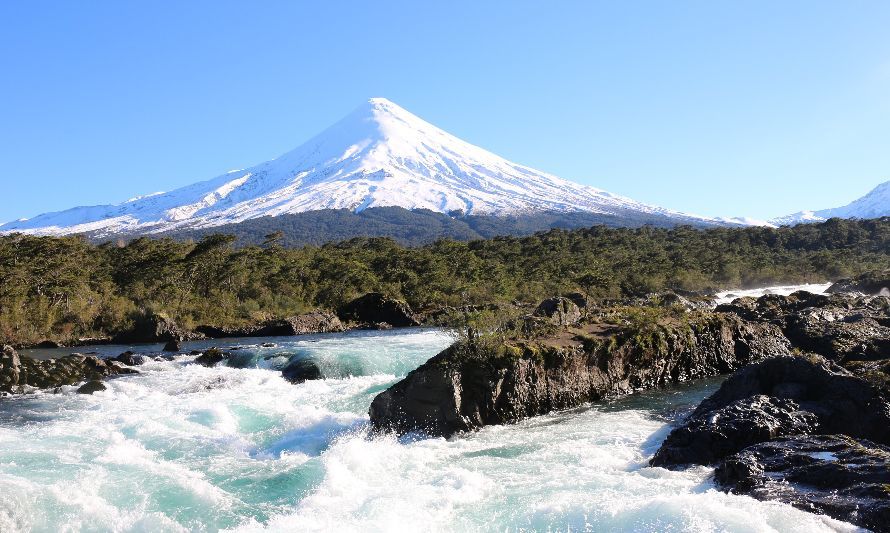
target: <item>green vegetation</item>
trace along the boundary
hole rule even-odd
[[[234,236],[209,235],[196,242],[142,238],[126,243],[91,244],[79,237],[56,238],[13,235],[0,237],[0,342],[27,343],[43,340],[111,335],[128,329],[139,314],[149,312],[168,315],[187,328],[201,324],[232,325],[294,314],[315,308],[333,309],[365,292],[378,291],[407,301],[415,310],[518,301],[535,302],[555,294],[580,290],[594,297],[615,298],[641,295],[666,288],[692,290],[754,286],[780,283],[824,281],[890,267],[890,218],[860,221],[838,220],[790,228],[698,229],[683,227],[670,230],[650,227],[618,229],[601,226],[577,230],[554,230],[528,237],[504,237],[466,242],[442,240],[417,248],[403,246],[388,238],[362,238],[321,246],[284,248],[281,235],[269,234],[262,245],[236,248]]]

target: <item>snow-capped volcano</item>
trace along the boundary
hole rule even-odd
[[[115,234],[153,233],[184,228],[206,228],[260,217],[327,209],[346,209],[358,211],[371,207],[396,206],[408,209],[424,208],[443,213],[459,211],[465,214],[505,215],[541,211],[578,211],[616,215],[666,217],[680,223],[730,223],[734,221],[703,218],[642,204],[589,186],[581,185],[511,162],[450,135],[382,97],[373,99],[301,146],[273,160],[169,192],[135,198],[120,204],[76,208],[3,224],[0,233],[17,231],[44,234],[89,233],[102,237]]]
[[[825,209],[816,211],[803,211],[771,220],[774,225],[791,225],[810,222],[820,222],[834,217],[841,218],[853,218],[866,219],[890,216],[890,180],[879,185],[864,196],[842,207]]]

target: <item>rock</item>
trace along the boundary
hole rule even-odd
[[[533,314],[534,316],[546,318],[555,325],[560,326],[564,326],[573,325],[579,322],[581,318],[581,312],[579,306],[569,299],[564,297],[552,297],[544,300],[538,305]]]
[[[884,444],[890,444],[890,401],[886,390],[881,389],[823,358],[815,355],[770,358],[760,363],[743,368],[728,378],[714,394],[702,402],[691,416],[690,420],[712,415],[734,402],[759,395],[767,395],[777,399],[794,401],[803,410],[814,414],[818,419],[818,432],[828,434],[844,434]]]
[[[890,296],[890,269],[883,271],[878,271],[868,272],[854,278],[840,280],[831,285],[826,291],[828,293],[841,293],[856,292],[868,295],[881,295]]]
[[[731,314],[708,314],[692,319],[688,324],[667,322],[649,336],[631,329],[611,333],[608,325],[587,325],[591,332],[596,328],[610,332],[602,338],[576,337],[575,341],[559,344],[561,337],[525,342],[455,344],[431,359],[375,398],[369,408],[373,428],[404,433],[418,429],[432,435],[450,435],[492,424],[500,424],[617,395],[731,371],[745,364],[778,355],[789,354],[788,342],[774,324],[749,323]]]
[[[2,355],[0,355],[0,391],[7,392],[13,391],[18,385],[20,381],[21,371],[21,361],[17,352],[10,346],[4,345],[2,349]]]
[[[144,364],[145,360],[145,357],[141,355],[138,355],[131,351],[126,351],[119,355],[111,359],[111,360],[130,366],[136,366]]]
[[[793,401],[762,395],[755,395],[732,403],[719,409],[698,414],[670,433],[650,463],[653,466],[672,466],[690,464],[709,465],[749,446],[783,436],[814,433],[818,425],[818,416],[803,410]]]
[[[211,367],[224,360],[228,355],[218,348],[217,347],[213,347],[206,350],[195,359],[195,363],[208,367]]]
[[[162,351],[167,352],[181,352],[181,347],[179,340],[169,340],[164,346]]]
[[[27,387],[42,388],[53,388],[65,385],[73,385],[82,381],[98,380],[115,375],[137,373],[133,369],[122,367],[113,361],[100,359],[94,356],[75,354],[56,359],[38,360],[18,355],[10,346],[4,346],[3,353],[0,357],[0,391],[14,393],[23,392]]]
[[[874,297],[865,297],[849,294],[815,295],[801,290],[788,296],[770,295],[757,298],[739,298],[728,304],[718,306],[715,311],[733,313],[747,320],[773,323],[780,326],[795,348],[820,354],[840,363],[853,360],[890,358],[890,298],[878,296]]]
[[[172,340],[191,340],[203,337],[182,329],[173,319],[163,314],[147,312],[137,316],[134,322],[134,326],[128,331],[115,336],[115,342],[123,344],[132,343],[151,343],[166,342]]]
[[[102,391],[108,389],[101,381],[97,380],[90,380],[80,387],[75,391],[79,394],[92,394],[96,392]]]
[[[44,340],[35,345],[36,348],[49,349],[59,348],[63,346],[57,342],[50,340]]]
[[[345,329],[337,316],[332,313],[320,311],[311,312],[282,319],[270,320],[255,324],[236,328],[218,327],[206,325],[199,326],[196,331],[210,338],[255,337],[289,336],[320,333],[339,332]]]
[[[579,292],[572,292],[562,295],[569,300],[581,309],[586,309],[588,306],[588,302],[587,297],[583,294]]]
[[[405,302],[390,298],[380,293],[368,293],[347,303],[338,310],[338,314],[341,320],[362,323],[379,323],[384,322],[395,327],[403,327],[416,326],[420,324],[410,307]]]
[[[782,438],[749,447],[723,461],[715,470],[715,480],[721,488],[760,499],[782,501],[811,512],[825,513],[832,517],[878,532],[890,531],[890,447],[841,435],[819,435]]]
[[[313,380],[322,379],[323,377],[319,368],[313,361],[309,359],[302,358],[289,362],[282,370],[282,377],[288,381],[295,384],[303,383],[308,380]]]

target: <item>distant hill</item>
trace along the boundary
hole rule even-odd
[[[573,229],[602,225],[610,227],[640,227],[646,225],[665,228],[676,226],[676,220],[655,214],[634,214],[612,215],[584,212],[541,212],[509,216],[490,216],[482,215],[454,216],[423,209],[408,210],[400,207],[378,207],[356,212],[346,209],[330,209],[252,219],[237,223],[206,228],[167,232],[157,236],[169,236],[179,240],[188,239],[198,240],[204,236],[216,233],[232,234],[238,237],[237,245],[243,246],[263,243],[268,235],[278,231],[282,232],[280,244],[289,247],[317,245],[359,237],[390,237],[402,244],[412,246],[423,245],[442,238],[464,241],[502,236],[524,236],[554,228]]]

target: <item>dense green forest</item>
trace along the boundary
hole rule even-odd
[[[511,301],[533,302],[550,295],[579,290],[600,297],[633,296],[668,288],[690,290],[829,280],[890,267],[890,218],[858,221],[833,219],[824,223],[785,228],[695,229],[690,227],[621,229],[602,226],[573,230],[553,230],[527,237],[503,237],[465,242],[442,240],[420,247],[405,247],[388,238],[360,238],[320,246],[284,247],[282,233],[269,235],[260,246],[235,247],[233,235],[210,235],[196,242],[143,238],[126,243],[93,244],[80,237],[57,238],[10,235],[0,237],[0,341],[19,343],[114,334],[128,329],[140,313],[153,312],[171,316],[187,328],[200,324],[231,325],[289,315],[316,308],[332,309],[364,292],[377,291],[406,300],[416,309]]]
[[[467,241],[505,235],[525,236],[553,228],[574,229],[602,225],[612,227],[641,227],[646,225],[658,227],[674,227],[677,220],[655,213],[643,215],[629,211],[615,214],[576,212],[537,212],[505,216],[483,215],[466,215],[460,212],[450,215],[423,209],[408,210],[400,207],[374,207],[357,212],[346,209],[328,209],[258,218],[206,229],[177,230],[166,235],[178,240],[189,239],[198,240],[214,233],[230,234],[237,237],[236,246],[259,245],[270,232],[283,231],[281,245],[288,247],[316,245],[359,237],[392,237],[397,243],[414,246],[428,244],[440,239]]]

